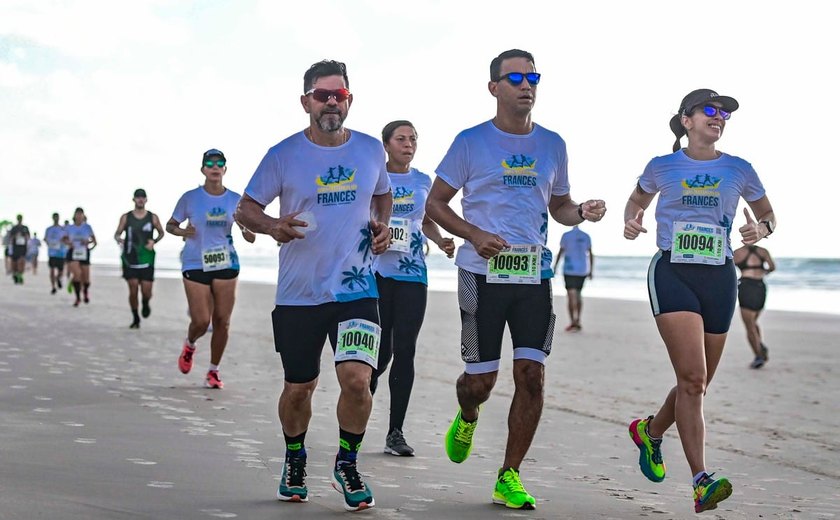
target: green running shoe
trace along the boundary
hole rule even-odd
[[[445,446],[446,452],[451,461],[456,463],[460,463],[467,459],[472,449],[472,438],[477,425],[477,419],[472,422],[467,422],[462,419],[460,408],[458,412],[449,428],[445,437]]]
[[[694,491],[695,513],[699,513],[705,511],[717,508],[718,503],[728,498],[732,492],[732,485],[726,478],[712,479],[713,473],[703,475],[698,483],[694,485]]]
[[[660,482],[664,480],[666,473],[666,468],[660,450],[662,439],[652,439],[647,432],[647,425],[654,416],[650,416],[646,419],[637,419],[629,425],[629,435],[640,451],[639,461],[639,465],[642,472],[648,479],[654,482]]]
[[[493,504],[505,505],[507,508],[532,510],[536,508],[536,500],[524,488],[521,482],[518,471],[511,468],[505,470],[499,469],[499,476],[496,482],[493,497]]]

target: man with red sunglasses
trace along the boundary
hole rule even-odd
[[[271,148],[257,168],[238,206],[237,219],[254,232],[267,234],[280,243],[278,283],[275,308],[272,314],[275,348],[280,353],[284,369],[284,387],[279,400],[278,410],[286,444],[286,457],[276,498],[283,501],[307,502],[305,437],[312,414],[312,397],[318,384],[321,350],[328,337],[334,350],[335,368],[341,391],[337,407],[339,427],[339,448],[332,474],[333,487],[344,495],[346,510],[353,511],[374,507],[374,496],[357,471],[356,461],[373,404],[369,388],[372,372],[376,369],[380,335],[377,285],[372,269],[372,255],[384,253],[390,242],[389,227],[392,199],[383,145],[371,136],[345,128],[343,124],[353,100],[344,63],[323,60],[311,66],[304,76],[304,89],[300,101],[309,118],[309,126]],[[279,197],[280,218],[267,216],[265,207]]]
[[[458,134],[436,171],[437,176],[427,200],[426,213],[447,231],[465,239],[455,259],[459,269],[459,303],[462,321],[461,352],[466,368],[455,385],[460,408],[446,435],[445,445],[450,461],[463,463],[470,453],[480,407],[490,396],[500,365],[502,337],[506,323],[512,336],[515,391],[508,416],[509,431],[504,460],[495,484],[492,502],[514,509],[535,509],[536,501],[523,487],[518,472],[535,434],[542,412],[545,362],[550,352],[555,323],[550,282],[552,253],[546,246],[549,215],[556,221],[568,226],[601,220],[606,210],[604,200],[591,200],[578,204],[570,198],[565,141],[557,134],[532,122],[531,115],[541,77],[536,71],[532,54],[515,48],[502,53],[491,61],[489,91],[498,103],[495,118]],[[463,188],[463,219],[448,204]]]

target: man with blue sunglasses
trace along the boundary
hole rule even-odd
[[[510,408],[507,446],[492,498],[494,503],[517,509],[535,509],[536,501],[523,487],[518,471],[534,437],[543,406],[544,364],[550,352],[555,323],[551,294],[552,254],[546,246],[549,217],[569,227],[587,220],[597,223],[607,211],[603,200],[591,200],[578,204],[570,198],[565,141],[557,134],[534,123],[531,117],[540,80],[531,53],[515,49],[503,52],[491,62],[488,90],[498,103],[495,118],[458,134],[436,171],[437,176],[427,200],[426,213],[447,231],[465,239],[455,259],[459,269],[459,301],[462,323],[461,354],[466,366],[456,385],[460,409],[445,436],[446,451],[451,461],[461,464],[470,453],[480,407],[490,396],[500,365],[502,336],[507,323],[513,343],[515,393]],[[462,218],[448,204],[463,188]]]

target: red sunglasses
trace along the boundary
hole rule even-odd
[[[348,89],[344,88],[333,90],[317,88],[315,89],[311,89],[304,94],[308,96],[311,94],[314,99],[319,102],[324,103],[328,102],[330,98],[334,98],[337,103],[341,103],[347,100],[351,94]]]

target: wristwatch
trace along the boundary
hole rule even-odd
[[[768,231],[767,235],[765,235],[765,237],[771,235],[774,231],[774,227],[775,227],[772,221],[767,220],[763,220],[759,222],[765,225]]]

